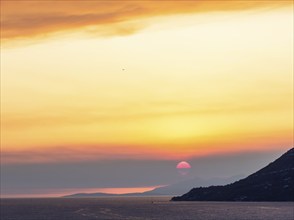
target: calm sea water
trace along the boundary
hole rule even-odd
[[[113,197],[111,198],[84,198],[74,199],[70,198],[34,199],[1,199],[1,220],[95,220],[99,219],[104,220],[166,220],[220,220],[294,220],[294,203],[282,202],[169,202],[170,197]]]

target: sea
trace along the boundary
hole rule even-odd
[[[170,202],[171,197],[163,196],[165,197],[115,197],[93,198],[55,198],[13,199],[1,199],[1,220],[98,220],[96,219],[105,220],[294,220],[294,202]]]

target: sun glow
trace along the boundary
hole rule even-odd
[[[206,152],[217,152],[218,148],[224,149],[233,148],[238,144],[239,150],[248,150],[248,143],[245,139],[254,139],[256,144],[251,143],[252,149],[257,145],[265,149],[274,143],[277,147],[282,144],[288,145],[292,144],[292,118],[293,36],[292,32],[293,18],[292,9],[288,7],[269,11],[257,11],[241,14],[234,12],[211,13],[171,16],[165,19],[151,18],[162,22],[138,33],[116,37],[97,38],[93,36],[86,38],[78,32],[72,35],[57,36],[26,46],[1,49],[1,80],[2,126],[3,130],[1,143],[4,151],[28,150],[35,148],[54,149],[58,146],[66,148],[70,146],[91,146],[89,150],[106,147],[101,152],[110,151],[114,154],[119,154],[119,146],[130,146],[128,155],[137,155],[132,151],[147,152],[152,157],[156,154],[175,156],[183,153],[192,157]],[[176,25],[170,28],[172,23],[176,21]]]

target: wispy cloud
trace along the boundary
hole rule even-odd
[[[264,103],[261,105],[252,99],[250,103],[242,103],[226,102],[222,101],[218,102],[219,106],[212,105],[208,103],[202,106],[185,101],[152,101],[141,104],[138,102],[130,102],[126,104],[122,104],[115,108],[105,107],[104,108],[99,106],[99,111],[96,106],[71,107],[64,107],[60,110],[43,109],[29,113],[21,112],[3,112],[2,125],[5,129],[14,129],[14,130],[34,127],[72,125],[84,125],[105,122],[125,122],[144,119],[153,120],[159,119],[163,117],[182,117],[189,116],[194,117],[205,116],[222,115],[226,116],[234,114],[258,114],[266,112],[278,112],[290,106],[284,106],[280,105],[272,106],[271,103]]]
[[[37,147],[20,150],[1,150],[1,163],[6,164],[21,164],[52,163],[68,163],[80,161],[80,162],[85,161],[112,160],[122,160],[126,159],[143,160],[151,158],[155,160],[164,160],[171,159],[172,157],[169,149],[158,148],[158,146],[139,145],[130,145],[100,144],[90,145],[84,144],[86,145],[78,145],[64,146],[54,147],[56,146],[37,148]]]
[[[95,144],[91,145],[87,144],[81,145],[48,146],[37,147],[23,149],[12,149],[14,150],[4,149],[1,150],[1,164],[45,164],[72,163],[98,161],[132,160],[156,160],[160,161],[189,159],[194,158],[199,158],[216,155],[228,155],[243,152],[260,152],[276,150],[277,146],[281,146],[279,150],[288,149],[293,145],[292,138],[289,134],[282,131],[274,134],[262,135],[242,134],[236,138],[217,138],[216,140],[202,141],[196,141],[189,143],[183,142],[180,148],[175,143],[150,145],[146,144],[132,144],[126,145],[120,144]],[[269,139],[272,144],[269,144]]]
[[[198,13],[216,11],[224,11],[252,9],[266,7],[276,7],[280,6],[291,5],[293,1],[157,1],[152,0],[148,1],[1,1],[1,26],[3,39],[9,39],[38,36],[39,37],[45,37],[52,33],[77,30],[78,29],[86,29],[90,26],[92,31],[99,31],[103,34],[122,35],[134,33],[145,26],[144,24],[135,22],[141,19],[157,16],[178,14],[187,13]]]

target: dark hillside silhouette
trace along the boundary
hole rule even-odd
[[[294,148],[292,148],[275,161],[248,177],[227,185],[221,186],[215,186],[194,188],[184,195],[172,198],[172,201],[294,201]]]

